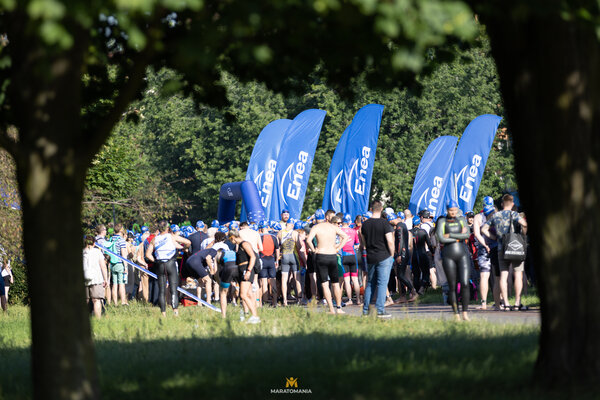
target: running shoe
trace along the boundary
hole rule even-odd
[[[378,313],[377,316],[379,318],[386,319],[391,318],[392,315],[386,312],[382,312],[384,313]]]
[[[257,316],[251,316],[247,321],[248,324],[257,324],[261,322],[260,318]]]

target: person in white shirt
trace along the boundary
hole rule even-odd
[[[84,276],[86,288],[86,301],[92,302],[93,312],[96,317],[100,318],[102,313],[102,302],[105,297],[105,289],[108,285],[105,259],[102,251],[94,246],[95,241],[94,237],[89,235],[84,238],[83,260]]]

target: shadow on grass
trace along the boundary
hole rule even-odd
[[[148,341],[127,343],[115,341],[97,341],[96,347],[103,397],[109,399],[257,398],[262,399],[286,397],[291,394],[271,393],[272,389],[285,389],[287,378],[297,378],[298,389],[310,389],[312,394],[293,394],[315,398],[376,399],[480,398],[484,399],[527,398],[564,398],[566,394],[542,392],[531,385],[531,373],[537,350],[537,334],[519,334],[485,338],[471,337],[464,332],[453,331],[452,326],[444,337],[411,336],[392,339],[368,339],[346,334],[340,335],[316,333],[276,337],[231,335],[231,337]],[[30,398],[28,350],[5,350],[0,351],[3,361],[0,369],[2,386],[1,398]]]

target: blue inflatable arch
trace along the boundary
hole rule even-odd
[[[265,220],[265,214],[256,184],[250,180],[240,182],[226,183],[221,186],[219,199],[218,214],[218,221],[223,224],[234,220],[236,204],[237,200],[242,200],[247,211],[247,216],[248,222],[257,222]]]

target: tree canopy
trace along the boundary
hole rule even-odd
[[[457,50],[458,58],[449,64],[440,64],[429,74],[417,75],[418,88],[408,88],[400,84],[384,89],[372,89],[367,86],[364,73],[356,76],[350,84],[351,98],[344,97],[329,85],[320,68],[315,69],[302,85],[300,93],[277,94],[258,82],[242,83],[232,75],[223,72],[220,82],[226,90],[228,105],[221,108],[195,104],[191,97],[180,94],[161,95],[161,87],[179,76],[173,70],[147,71],[148,87],[142,99],[131,106],[128,113],[134,113],[138,118],[135,122],[124,117],[103,149],[93,162],[87,181],[88,189],[99,190],[115,200],[145,196],[151,188],[170,188],[172,194],[183,200],[180,209],[168,208],[174,220],[215,218],[217,214],[218,192],[223,183],[245,179],[247,164],[258,134],[265,125],[276,118],[291,118],[306,108],[321,108],[328,112],[319,141],[305,201],[304,215],[310,215],[321,204],[330,161],[341,134],[361,106],[373,102],[385,105],[372,188],[372,196],[385,199],[394,207],[406,209],[420,158],[430,142],[441,134],[459,136],[473,118],[484,113],[502,115],[503,111],[496,68],[489,52],[489,41],[482,30],[475,47],[468,50]],[[510,142],[498,137],[491,153],[480,190],[479,200],[486,195],[499,196],[504,190],[516,188]],[[117,206],[119,217],[130,221],[134,216],[130,211],[131,203],[126,202]],[[93,215],[83,216],[87,223],[93,222]],[[110,210],[104,210],[104,220],[110,219]],[[140,177],[157,177],[152,183]],[[145,190],[136,190],[140,183]],[[90,208],[98,213],[103,210]]]

